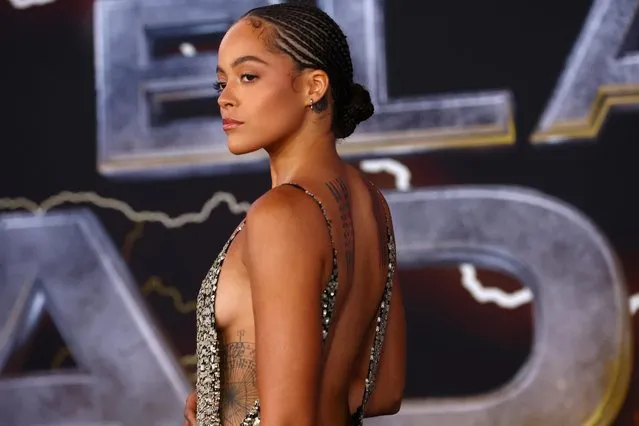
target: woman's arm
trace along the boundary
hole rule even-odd
[[[196,416],[197,398],[197,394],[193,390],[188,396],[185,405],[184,411],[184,415],[185,421],[183,426],[196,426]]]
[[[258,392],[261,404],[261,426],[314,426],[317,416],[322,361],[321,294],[330,246],[326,224],[317,205],[309,196],[293,188],[281,187],[271,191],[256,202],[248,213],[245,230],[246,242],[243,255],[251,283],[256,339],[256,356]]]

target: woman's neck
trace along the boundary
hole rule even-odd
[[[270,169],[273,188],[284,183],[290,182],[295,178],[319,169],[329,168],[342,162],[337,152],[335,140],[332,134],[324,137],[310,137],[293,141],[268,152],[270,160]]]

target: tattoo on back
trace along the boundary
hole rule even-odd
[[[255,356],[255,344],[243,341],[245,332],[243,330],[238,333],[238,341],[222,342],[221,349],[221,372],[222,394],[221,409],[222,421],[224,425],[239,425],[252,408],[258,398]]]
[[[388,268],[389,258],[389,252],[387,230],[387,218],[385,209],[379,191],[370,183],[368,187],[373,207],[373,213],[378,225],[378,237],[381,245],[380,250],[380,264],[383,269]]]
[[[350,191],[349,190],[343,179],[338,177],[326,183],[327,186],[335,200],[337,201],[343,226],[343,231],[345,246],[345,250],[347,269],[349,280],[352,279],[354,267],[354,255],[355,247],[354,230],[352,218],[352,211]]]

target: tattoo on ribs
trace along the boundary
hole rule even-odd
[[[349,279],[353,276],[355,243],[354,236],[354,229],[352,219],[352,213],[351,198],[349,190],[343,179],[338,177],[326,183],[327,186],[335,200],[337,201],[343,226],[343,230],[345,245],[345,251],[348,275]]]
[[[238,341],[222,342],[220,357],[222,390],[221,411],[223,425],[239,425],[252,408],[258,398],[255,355],[255,344],[243,341],[245,332],[243,330],[238,333]]]

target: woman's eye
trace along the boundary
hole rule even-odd
[[[223,91],[226,86],[226,82],[217,81],[214,85],[215,90],[219,92]]]
[[[244,82],[249,83],[254,81],[257,77],[256,75],[248,74],[244,74],[242,75],[241,76],[241,81]]]

